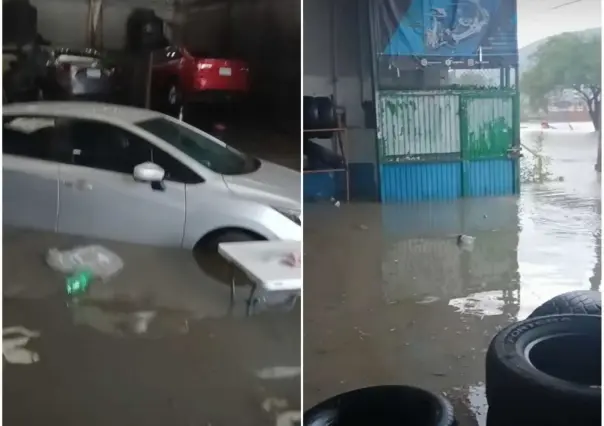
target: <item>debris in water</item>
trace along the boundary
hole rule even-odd
[[[446,377],[447,375],[446,373],[440,372],[436,372],[432,373],[434,376],[439,377]]]
[[[440,300],[440,298],[435,296],[428,296],[424,298],[423,299],[416,302],[418,304],[428,304],[433,303]]]
[[[359,224],[359,229],[365,231],[369,229],[370,228],[366,225],[362,224],[360,226]]]
[[[66,282],[65,288],[68,295],[76,295],[85,293],[93,279],[93,275],[91,271],[87,270],[83,270],[67,277]]]
[[[47,263],[52,269],[65,274],[72,274],[84,271],[89,271],[94,278],[101,278],[104,282],[119,272],[123,267],[123,262],[119,256],[104,247],[97,245],[75,247],[74,249],[61,251],[55,248],[51,248],[48,252],[46,258]]]
[[[458,247],[462,250],[471,252],[472,251],[474,247],[475,237],[470,236],[461,234],[457,238],[457,243]]]
[[[286,399],[270,397],[264,400],[262,404],[262,408],[267,412],[272,412],[278,410],[282,410],[287,409],[288,405],[289,405]]]
[[[30,330],[22,326],[14,326],[12,327],[3,328],[3,339],[2,343],[3,347],[3,355],[7,362],[15,364],[32,364],[37,362],[41,359],[38,353],[27,349],[24,346],[28,343],[31,338],[36,338],[40,336],[39,332]],[[18,335],[14,337],[6,337],[11,335]]]
[[[301,421],[301,415],[300,411],[286,411],[286,412],[279,414],[276,421],[276,426],[290,426],[299,425]]]
[[[156,316],[158,312],[152,311],[140,311],[134,313],[133,317],[134,317],[133,331],[138,334],[143,334],[147,332],[150,323]]]
[[[300,376],[301,372],[301,367],[278,366],[274,367],[269,367],[256,371],[256,376],[261,379],[268,380],[282,379],[286,379],[295,377]]]

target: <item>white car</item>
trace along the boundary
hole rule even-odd
[[[39,102],[35,103],[4,105],[3,110],[3,221],[5,225],[152,245],[192,248],[201,243],[214,246],[221,242],[251,239],[302,240],[300,173],[244,154],[192,126],[157,112],[129,107],[96,103],[68,102]]]

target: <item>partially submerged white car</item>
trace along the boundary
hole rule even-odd
[[[109,104],[73,102],[38,102],[4,105],[3,110],[3,221],[6,225],[143,244],[192,248],[199,243],[215,245],[221,242],[255,239],[302,240],[300,173],[241,153],[212,136],[183,122],[153,111]]]

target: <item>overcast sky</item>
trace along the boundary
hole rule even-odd
[[[521,47],[543,38],[563,32],[574,31],[597,27],[601,27],[601,16],[602,0],[581,0],[573,4],[555,9],[551,8],[573,1],[571,0],[517,0],[518,10],[518,42]]]

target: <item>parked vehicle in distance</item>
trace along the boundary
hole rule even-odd
[[[6,105],[3,109],[3,225],[152,245],[192,248],[199,244],[203,247],[217,247],[218,242],[263,239],[302,240],[300,173],[244,154],[192,126],[157,112],[125,106],[82,102],[35,102]]]
[[[43,47],[27,52],[14,48],[3,47],[3,73],[11,83],[7,89],[8,97],[11,102],[19,102],[37,100],[60,100],[81,99],[101,101],[109,101],[114,99],[119,88],[119,81],[117,77],[116,68],[101,52],[93,49],[78,49]]]
[[[182,106],[191,103],[230,103],[237,102],[249,92],[249,71],[248,64],[243,60],[222,58],[203,52],[191,51],[183,47],[170,46],[154,53],[152,76],[154,95],[159,97],[163,106],[173,113]]]
[[[113,100],[118,89],[118,80],[116,74],[116,66],[109,61],[102,53],[94,49],[80,49],[59,48],[53,50],[48,65],[48,78],[43,89],[44,99],[57,100],[80,99],[85,100],[108,101]]]

